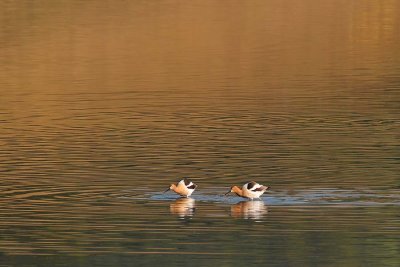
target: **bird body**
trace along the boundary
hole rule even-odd
[[[241,197],[252,199],[256,198],[260,198],[260,196],[270,187],[258,184],[257,182],[252,181],[245,184],[240,188],[237,186],[232,186],[230,190],[224,195],[226,195],[232,192]]]
[[[171,190],[180,195],[184,197],[189,197],[195,190],[197,186],[196,184],[185,178],[184,178],[175,185],[176,184],[171,184],[170,186],[164,193],[170,190]]]

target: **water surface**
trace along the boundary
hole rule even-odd
[[[75,1],[4,1],[0,3],[0,227],[0,253],[3,266],[152,266],[162,264],[168,266],[206,265],[211,266],[263,265],[280,266],[398,266],[400,261],[400,185],[399,181],[400,97],[400,40],[399,1],[188,1],[106,1]],[[272,188],[259,200],[249,202],[234,196],[222,197],[234,183],[238,185],[253,179]],[[199,187],[190,199],[179,199],[171,193],[161,194],[169,185],[183,177],[190,177]]]

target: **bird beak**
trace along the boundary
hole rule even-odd
[[[228,192],[224,194],[224,196],[229,195],[227,194],[231,193],[231,190],[228,191]]]
[[[163,192],[163,194],[169,191],[171,189],[169,188],[167,189]]]

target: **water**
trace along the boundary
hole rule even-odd
[[[399,160],[400,40],[399,1],[188,1],[100,1],[70,1],[4,1],[0,3],[0,231],[1,235],[0,250],[1,266],[150,266],[162,264],[166,266],[206,265],[211,266],[265,265],[276,266],[398,266],[400,262],[400,205]],[[238,185],[253,179],[272,188],[260,200],[249,202],[234,196],[222,197],[234,183]],[[189,177],[199,185],[191,199],[179,199],[171,193],[161,194],[167,187],[182,177]]]

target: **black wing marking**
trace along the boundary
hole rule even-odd
[[[262,191],[266,188],[264,186],[260,186],[260,187],[254,189],[251,191]]]
[[[189,189],[194,189],[198,186],[196,184],[192,183],[192,185],[186,187]]]
[[[189,186],[191,182],[191,181],[186,178],[183,179],[184,181],[185,186]]]
[[[189,180],[190,179],[184,178],[183,181],[184,185],[185,183],[186,188],[190,189],[194,189],[198,186]]]
[[[257,183],[253,181],[247,183],[247,188],[248,190],[252,190],[253,188]]]

